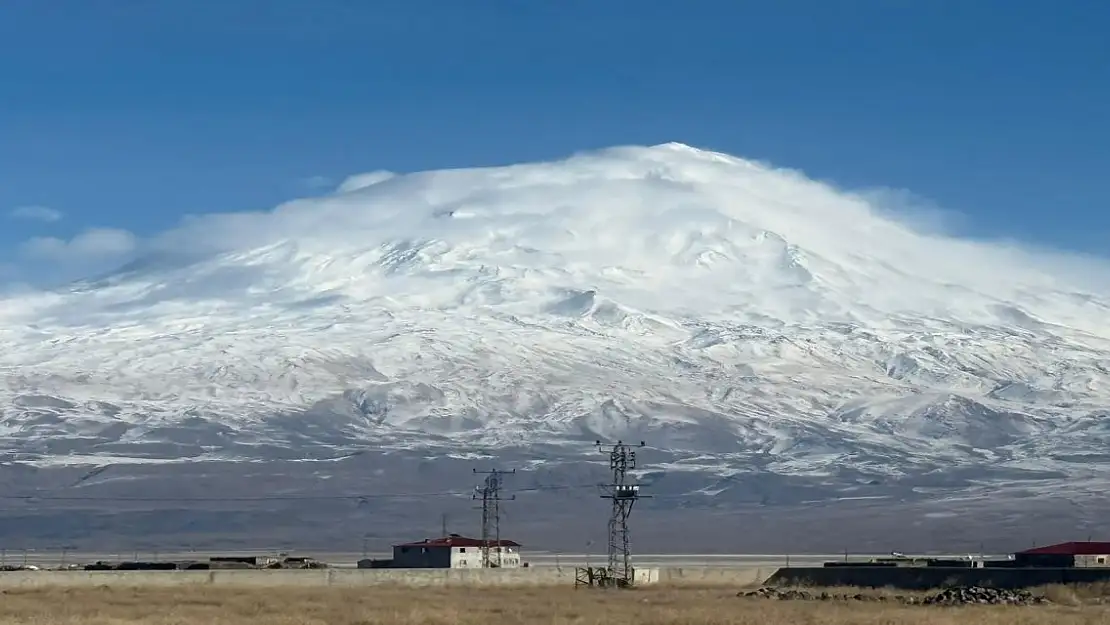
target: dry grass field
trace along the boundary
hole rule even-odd
[[[646,588],[628,591],[575,590],[571,588],[485,589],[402,589],[398,588],[326,589],[199,587],[167,588],[98,588],[6,590],[0,597],[0,622],[42,625],[223,625],[257,623],[271,625],[409,625],[529,625],[533,624],[742,625],[951,625],[1079,625],[1110,624],[1110,607],[1096,605],[1064,588],[1050,592],[1070,605],[1022,607],[982,607],[950,608],[838,602],[794,602],[737,598],[735,589]]]

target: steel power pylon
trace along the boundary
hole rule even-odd
[[[493,568],[501,566],[500,530],[500,501],[515,500],[515,495],[505,498],[501,497],[502,476],[514,474],[516,470],[504,471],[497,469],[486,471],[473,470],[475,474],[483,474],[487,476],[481,486],[477,487],[472,499],[481,499],[482,521],[481,535],[482,547],[482,568]],[[496,551],[497,558],[491,558],[490,550],[491,542],[498,547]]]
[[[628,521],[632,508],[637,500],[651,496],[641,495],[639,486],[628,482],[627,472],[636,467],[636,456],[635,447],[644,447],[645,443],[641,441],[637,446],[629,445],[619,441],[610,447],[597,440],[596,445],[599,451],[609,454],[612,483],[600,485],[602,498],[611,500],[612,506],[608,527],[609,538],[608,555],[608,576],[611,584],[621,587],[632,586],[633,574],[631,563],[630,535]]]

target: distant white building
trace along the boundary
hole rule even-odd
[[[483,540],[465,537],[455,534],[446,537],[396,545],[393,548],[393,558],[389,568],[483,568]],[[491,541],[488,544],[491,566],[499,568],[516,568],[521,566],[520,544],[510,540]]]

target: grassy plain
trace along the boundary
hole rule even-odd
[[[576,590],[568,587],[511,589],[435,588],[245,588],[221,587],[127,588],[123,587],[7,589],[0,595],[0,622],[42,625],[236,625],[254,623],[273,625],[535,625],[545,624],[573,625],[818,625],[1041,625],[1110,624],[1110,608],[1067,589],[1048,589],[1047,593],[1065,605],[1022,607],[997,607],[985,606],[950,608],[847,602],[795,602],[740,598],[730,588],[645,588],[627,591]]]

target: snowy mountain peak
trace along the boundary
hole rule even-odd
[[[973,324],[1056,323],[1093,331],[1101,328],[1102,300],[1072,272],[1051,271],[1041,259],[1012,249],[917,233],[862,195],[841,192],[799,174],[675,143],[649,147],[620,147],[580,154],[555,162],[398,175],[381,171],[349,178],[333,195],[290,202],[267,213],[212,215],[192,220],[149,243],[147,256],[59,301],[63,311],[80,298],[83,311],[130,304],[138,291],[149,301],[260,298],[273,302],[327,297],[352,303],[384,301],[443,310],[491,311],[494,306],[517,315],[550,308],[563,290],[594,290],[630,308],[660,313],[788,323],[822,321],[881,323],[891,315],[924,314]],[[49,313],[36,305],[35,317]]]
[[[273,449],[396,447],[430,449],[564,444],[601,437],[650,440],[695,467],[728,473],[739,467],[806,475],[893,475],[987,462],[1025,466],[1058,447],[1098,448],[1110,360],[1102,264],[1074,271],[1075,259],[917,231],[874,194],[841,191],[792,171],[675,143],[647,147],[615,147],[543,163],[398,174],[383,171],[351,177],[328,196],[290,201],[270,211],[195,217],[145,243],[144,254],[116,272],[57,290],[11,297],[0,302],[0,433],[8,450],[53,457],[61,449],[104,457],[137,454],[152,458],[256,455]]]

